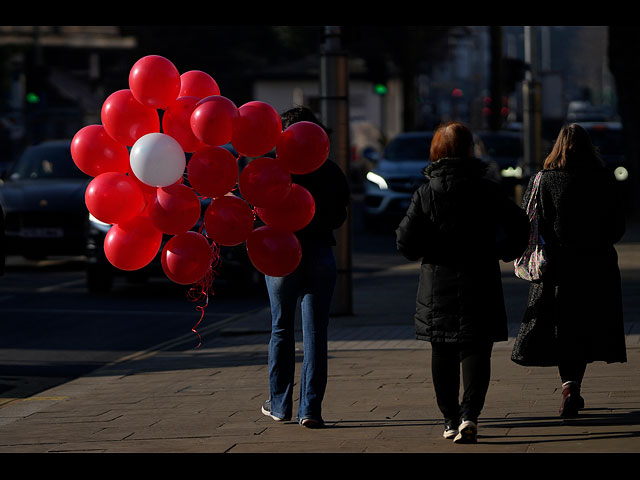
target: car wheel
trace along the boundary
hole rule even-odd
[[[113,273],[106,267],[98,265],[88,265],[86,272],[86,282],[87,288],[90,293],[108,293],[111,289],[113,285]]]

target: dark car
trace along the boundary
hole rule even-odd
[[[4,176],[0,189],[0,203],[3,207],[5,216],[6,255],[20,255],[30,259],[41,259],[52,256],[69,256],[84,255],[86,250],[87,211],[84,199],[84,192],[91,178],[77,168],[71,157],[69,140],[51,141],[29,147]]]
[[[430,148],[434,133],[430,131],[419,131],[402,133],[393,138],[385,148],[382,155],[373,169],[366,174],[364,194],[364,203],[363,220],[365,228],[372,229],[396,227],[406,212],[413,194],[425,181],[422,171],[429,164]],[[500,181],[497,163],[487,155],[482,140],[474,135],[474,155],[487,164],[487,177],[496,182]]]
[[[511,196],[514,196],[515,187],[522,182],[527,172],[527,168],[524,164],[524,146],[521,132],[517,131],[500,130],[496,131],[480,131],[476,134],[481,140],[486,151],[487,156],[497,163],[500,172],[501,182],[506,193]]]

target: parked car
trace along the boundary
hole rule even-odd
[[[434,133],[429,131],[402,133],[393,138],[385,148],[374,169],[370,170],[366,175],[363,218],[365,228],[369,229],[393,225],[397,225],[406,212],[413,194],[425,181],[422,171],[429,163],[430,148]],[[487,177],[496,182],[500,182],[500,175],[498,165],[487,154],[481,139],[477,135],[474,139],[475,147],[474,155],[487,163]]]
[[[524,163],[524,147],[521,131],[497,130],[499,131],[481,131],[477,132],[477,136],[481,139],[487,154],[497,165],[500,172],[501,182],[507,195],[513,196],[515,191],[515,186],[523,181],[527,169]]]
[[[477,136],[481,139],[488,155],[498,164],[502,178],[518,178],[522,176],[522,166],[524,154],[524,150],[522,136],[520,132],[501,130],[496,131],[483,131],[477,132]]]
[[[73,256],[85,254],[86,243],[87,211],[84,199],[84,192],[91,178],[77,168],[71,157],[69,140],[47,142],[27,148],[5,175],[0,186],[0,202],[4,208],[5,220],[6,250],[7,255],[20,255],[30,259],[41,259],[52,256]]]

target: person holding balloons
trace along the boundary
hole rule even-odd
[[[298,266],[292,273],[282,276],[265,275],[272,316],[272,328],[269,346],[269,375],[270,395],[262,407],[262,413],[278,421],[287,421],[292,419],[295,357],[294,323],[298,300],[301,304],[304,359],[302,365],[297,421],[307,428],[323,427],[322,404],[326,388],[328,371],[327,334],[331,301],[337,277],[336,262],[332,247],[336,245],[334,233],[346,220],[350,196],[349,186],[346,177],[338,165],[328,158],[328,141],[325,153],[317,158],[322,158],[321,164],[308,173],[309,167],[297,169],[295,157],[289,158],[282,147],[276,154],[288,165],[292,181],[291,195],[300,187],[310,193],[315,206],[313,218],[307,225],[295,232],[302,248],[302,257]],[[286,133],[298,128],[312,130],[318,126],[327,131],[310,109],[303,107],[297,107],[282,113],[282,128]]]

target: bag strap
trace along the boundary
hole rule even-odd
[[[526,211],[529,216],[535,215],[537,208],[539,187],[543,171],[539,171],[536,175],[533,182],[531,194],[527,206]]]
[[[539,194],[539,186],[543,172],[539,171],[533,181],[531,194],[528,202],[526,211],[529,217],[531,226],[529,244],[532,245],[543,243],[539,237],[538,228],[538,221],[537,214]]]

